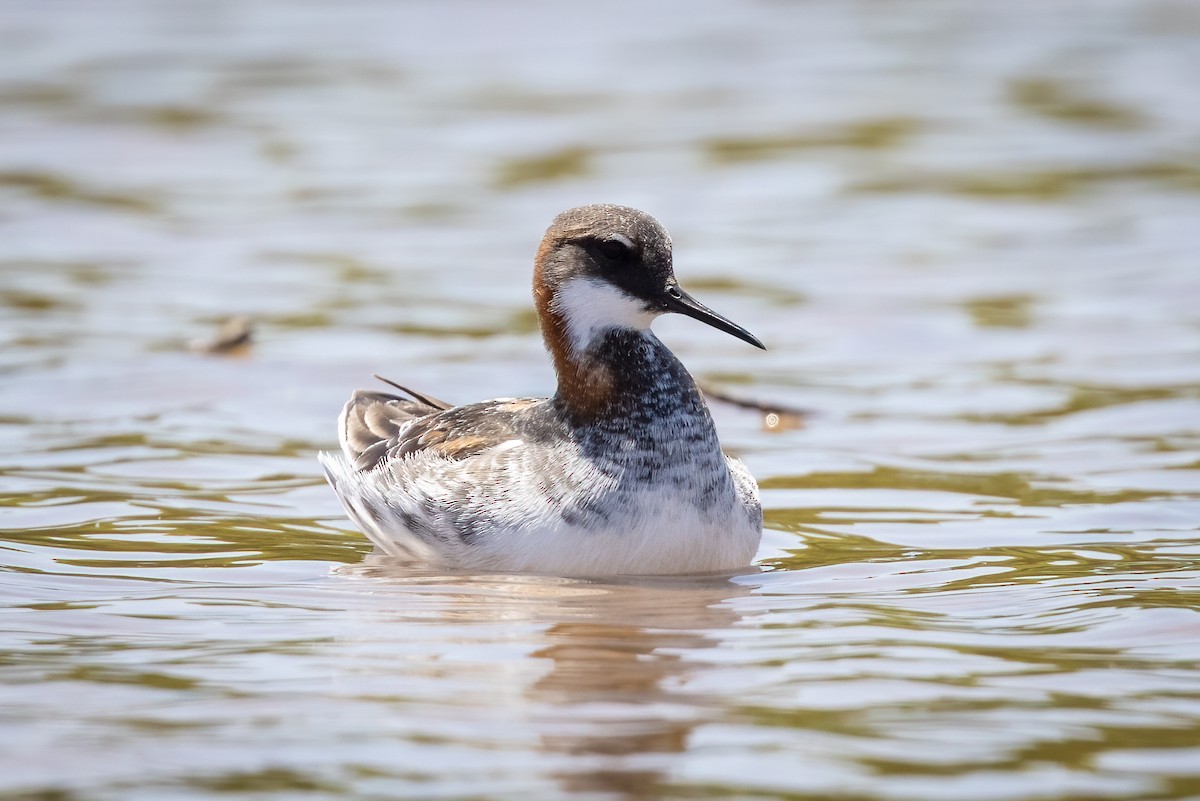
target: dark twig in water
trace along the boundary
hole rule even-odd
[[[765,430],[772,431],[793,430],[803,428],[806,417],[812,413],[807,410],[784,406],[775,403],[733,396],[706,385],[699,386],[704,395],[712,400],[721,402],[741,408],[757,411],[763,413],[763,426]]]

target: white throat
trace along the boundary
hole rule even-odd
[[[646,310],[644,301],[634,298],[608,282],[593,278],[571,278],[558,287],[550,307],[565,320],[571,350],[581,357],[595,340],[614,327],[645,331],[660,313]]]

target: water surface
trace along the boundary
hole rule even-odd
[[[817,2],[561,5],[554,4],[178,3],[0,3],[0,798],[68,801],[213,798],[526,798],[1184,799],[1200,795],[1200,88],[1200,11],[1171,0],[990,4]],[[596,200],[643,206],[671,228],[682,285],[768,342],[766,354],[686,319],[661,320],[655,328],[702,381],[731,396],[811,410],[803,426],[769,426],[751,409],[713,405],[723,440],[761,479],[768,528],[758,566],[739,575],[607,581],[403,570],[374,558],[319,477],[315,452],[336,447],[333,420],[348,392],[379,372],[452,401],[549,392],[554,382],[532,318],[528,279],[536,238],[558,210]],[[223,357],[188,348],[236,314],[256,319],[254,345]]]

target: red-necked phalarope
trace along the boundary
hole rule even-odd
[[[410,397],[360,390],[354,393],[339,417],[339,438],[344,455],[320,454],[326,476],[352,520],[382,552],[445,567],[570,575],[661,574],[733,570],[750,564],[761,537],[762,515],[756,482],[743,463],[723,455],[710,414],[691,375],[648,328],[656,316],[680,312],[762,348],[755,336],[703,305],[679,288],[673,272],[671,239],[663,227],[643,211],[612,205],[592,205],[569,210],[556,217],[537,250],[532,290],[544,337],[559,379],[552,398],[498,399],[456,407],[396,385]]]

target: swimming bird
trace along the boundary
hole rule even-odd
[[[557,372],[557,392],[550,398],[504,398],[457,406],[392,383],[403,395],[358,389],[346,404],[337,423],[342,454],[319,454],[327,477],[352,521],[384,553],[437,567],[582,576],[732,571],[750,564],[761,538],[762,516],[757,484],[742,462],[724,455],[700,389],[679,360],[649,329],[653,320],[664,313],[682,313],[763,349],[754,335],[703,305],[680,288],[674,274],[671,237],[652,216],[632,208],[597,203],[559,213],[545,233],[534,260],[533,294],[544,340]]]

